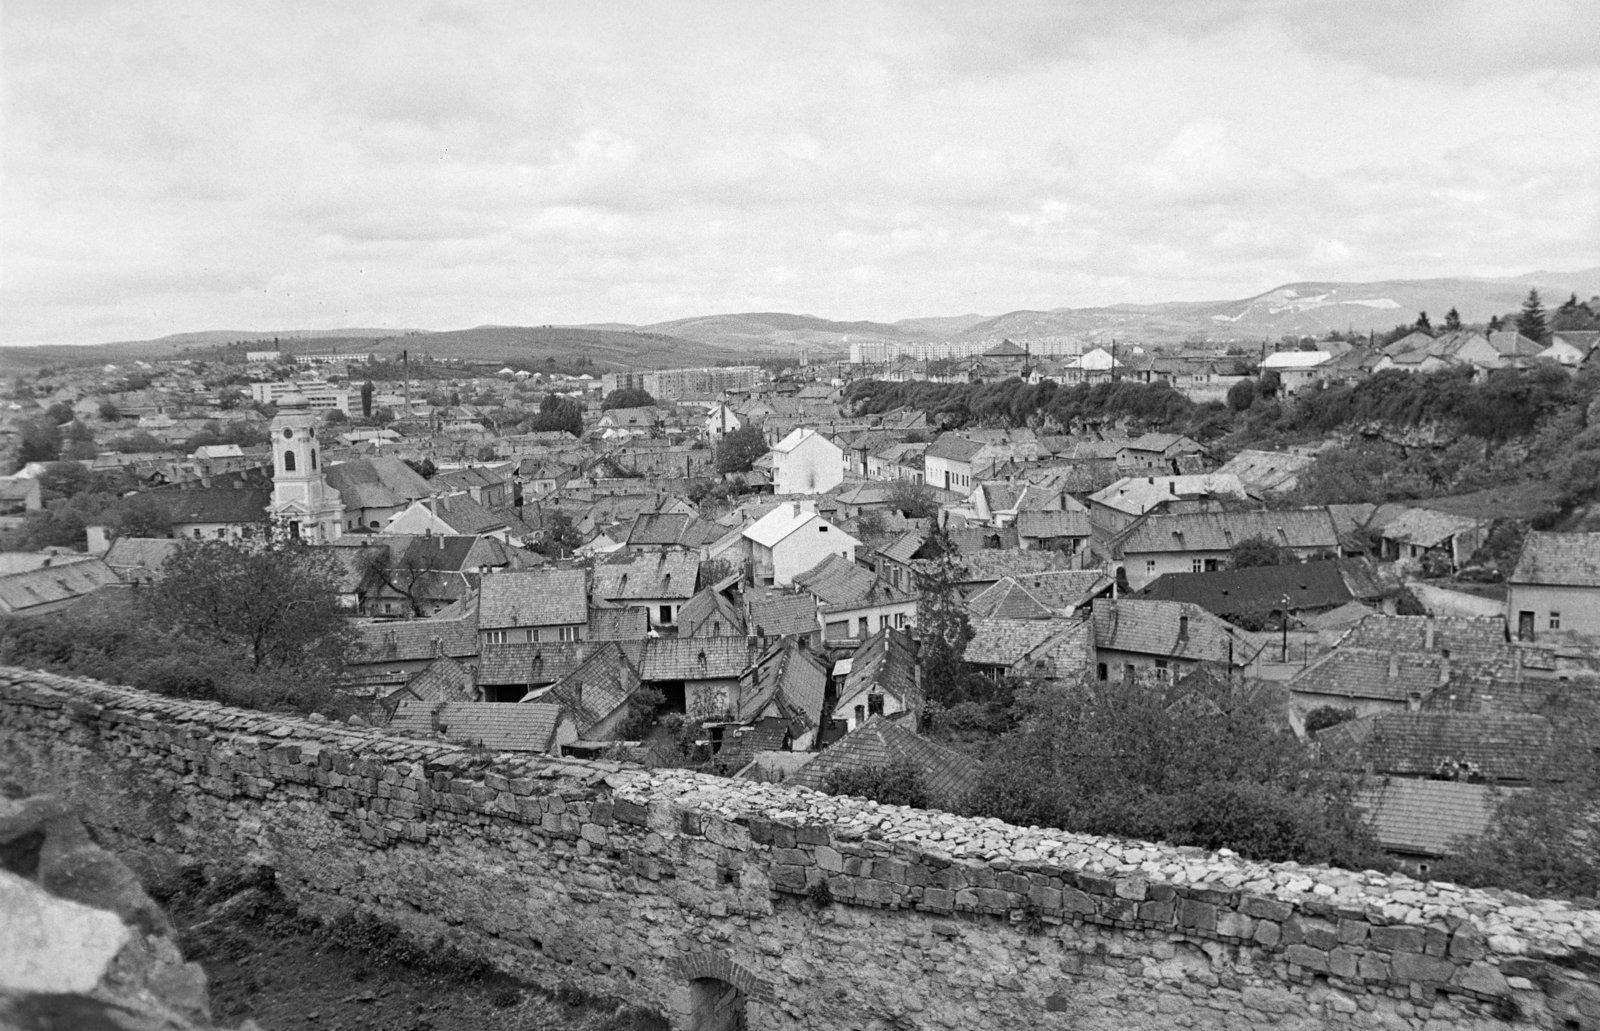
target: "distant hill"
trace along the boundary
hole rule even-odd
[[[369,350],[387,356],[409,349],[442,357],[527,364],[586,355],[603,371],[712,365],[809,352],[814,358],[845,354],[852,342],[952,339],[975,342],[1067,340],[1090,344],[1112,339],[1158,344],[1195,340],[1220,342],[1274,340],[1286,335],[1318,335],[1332,330],[1385,331],[1426,311],[1437,326],[1452,306],[1470,323],[1518,310],[1530,287],[1537,287],[1551,310],[1573,293],[1583,300],[1600,294],[1600,267],[1572,272],[1536,272],[1511,278],[1452,278],[1363,282],[1295,282],[1244,299],[1012,311],[995,317],[974,314],[903,319],[897,322],[835,321],[811,315],[774,312],[734,313],[693,317],[640,326],[614,322],[579,326],[487,326],[443,332],[371,329],[192,332],[153,340],[91,345],[0,349],[0,370],[23,371],[65,362],[78,364],[160,359],[240,341],[272,341],[284,350]]]

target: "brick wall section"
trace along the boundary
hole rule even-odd
[[[1600,921],[1593,912],[1370,874],[1248,863],[1236,857],[1014,827],[788,789],[607,763],[487,754],[317,720],[236,710],[29,671],[0,669],[0,778],[68,795],[110,844],[128,853],[187,858],[219,866],[266,862],[296,902],[329,916],[363,909],[427,938],[444,938],[547,986],[572,983],[689,1018],[689,981],[710,976],[738,987],[751,1002],[752,1027],[1235,1027],[1240,1020],[1286,1027],[1600,1027],[1600,993],[1585,971],[1599,969]]]

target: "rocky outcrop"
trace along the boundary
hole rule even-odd
[[[70,807],[57,797],[42,795],[24,798],[0,798],[0,1028],[177,1031],[212,1027],[204,971],[181,956],[171,923],[125,863],[96,844]]]

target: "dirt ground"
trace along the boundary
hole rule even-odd
[[[235,1027],[252,1018],[263,1031],[633,1031],[668,1031],[660,1016],[576,994],[551,995],[454,952],[421,950],[381,924],[357,920],[329,927],[298,915],[269,884],[214,886],[168,902],[186,957],[203,964],[209,978],[213,1014],[218,1026]]]

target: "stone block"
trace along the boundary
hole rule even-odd
[[[1337,936],[1339,944],[1350,945],[1359,945],[1366,941],[1371,926],[1364,920],[1348,918],[1341,918],[1337,926]]]
[[[1316,972],[1325,973],[1329,971],[1328,952],[1304,944],[1290,945],[1285,951],[1285,957],[1288,962]]]
[[[1114,893],[1119,898],[1137,901],[1145,900],[1148,881],[1145,877],[1131,876],[1119,879],[1115,883]]]
[[[1056,913],[1061,911],[1062,892],[1058,889],[1042,886],[1034,886],[1028,893],[1029,901],[1043,912]]]
[[[772,862],[779,864],[797,866],[804,866],[811,865],[813,861],[811,854],[802,850],[786,848],[773,848],[772,853]]]
[[[1253,936],[1255,921],[1249,917],[1236,911],[1224,911],[1219,913],[1216,929],[1218,934],[1224,937],[1243,939],[1249,939]]]
[[[1143,922],[1160,926],[1169,926],[1174,923],[1176,916],[1176,904],[1172,899],[1147,901],[1140,904],[1138,908],[1138,918]]]
[[[1429,926],[1423,929],[1423,954],[1435,957],[1443,957],[1447,954],[1449,945],[1449,932],[1442,928]]]
[[[828,845],[832,842],[829,828],[823,825],[806,825],[794,828],[795,837],[797,845]]]
[[[1486,941],[1474,928],[1464,927],[1455,932],[1451,937],[1448,953],[1451,959],[1473,961],[1485,958],[1487,951]]]
[[[843,857],[834,849],[825,845],[819,845],[814,848],[815,863],[822,870],[834,873],[843,872]]]
[[[1061,908],[1066,913],[1094,914],[1097,908],[1094,898],[1074,888],[1063,888]]]
[[[638,826],[646,826],[648,822],[648,810],[646,806],[642,805],[614,796],[612,800],[613,813],[617,821]]]
[[[1373,981],[1388,981],[1390,975],[1389,964],[1382,956],[1369,952],[1361,955],[1358,960],[1358,976],[1364,980]]]
[[[1217,910],[1214,905],[1185,898],[1179,907],[1178,920],[1179,926],[1205,931],[1215,931],[1217,924]]]
[[[1501,971],[1492,965],[1478,960],[1465,968],[1458,969],[1453,977],[1453,984],[1468,991],[1497,996],[1510,994],[1510,986]]]
[[[600,847],[606,847],[609,843],[609,836],[605,828],[597,824],[591,823],[582,824],[581,835],[582,839]]]
[[[1290,904],[1273,899],[1248,895],[1241,898],[1238,908],[1240,912],[1252,917],[1283,923],[1293,914],[1293,908]]]
[[[955,905],[955,893],[947,890],[929,887],[922,892],[921,908],[934,912],[943,913],[951,912]]]
[[[984,910],[992,912],[1003,912],[1011,908],[1014,897],[1009,893],[996,888],[982,888],[975,890],[979,904]]]
[[[1242,1004],[1247,1008],[1266,1013],[1280,1015],[1292,1012],[1296,1007],[1294,999],[1287,991],[1257,987],[1245,987],[1241,994]]]
[[[1139,904],[1132,899],[1112,898],[1100,900],[1099,913],[1102,918],[1111,921],[1122,923],[1132,923],[1138,919]]]
[[[1375,927],[1370,931],[1370,941],[1374,947],[1396,953],[1422,953],[1424,937],[1423,929],[1418,926],[1399,926]]]
[[[1335,976],[1346,979],[1354,979],[1357,975],[1359,954],[1348,948],[1340,947],[1332,950],[1328,953],[1329,973]]]
[[[1456,973],[1456,966],[1448,961],[1413,952],[1396,952],[1391,959],[1391,968],[1394,979],[1398,980],[1436,984],[1448,984]]]
[[[774,865],[769,870],[768,876],[774,890],[793,893],[803,893],[807,887],[804,869],[798,866],[786,865]]]

